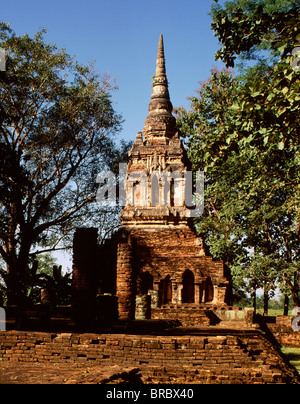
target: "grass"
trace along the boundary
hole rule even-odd
[[[268,311],[268,316],[282,316],[283,314],[283,309],[279,308],[278,309],[270,308]],[[256,312],[261,315],[263,314],[263,310],[262,308],[258,308]],[[292,314],[293,307],[289,309],[288,315],[291,316]]]
[[[281,349],[281,351],[287,358],[291,365],[295,367],[299,375],[300,375],[300,347],[296,347],[284,346]]]

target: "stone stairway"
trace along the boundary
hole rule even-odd
[[[286,365],[281,357],[268,342],[261,336],[250,337],[247,335],[242,338],[231,336],[218,336],[205,338],[203,349],[198,349],[196,354],[190,353],[183,356],[185,360],[180,360],[180,366],[178,366],[178,359],[173,361],[167,360],[163,366],[158,367],[152,366],[145,368],[141,364],[144,383],[154,383],[211,384],[263,384],[292,383],[296,381],[294,372]]]
[[[168,305],[164,305],[159,308],[155,309],[151,309],[151,319],[163,319],[175,320],[179,322],[182,326],[186,326],[199,325],[208,326],[211,324],[211,320],[207,313],[207,310],[203,308],[199,308],[198,306],[193,307],[193,305]]]

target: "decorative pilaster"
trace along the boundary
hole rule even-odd
[[[118,298],[119,318],[121,320],[133,320],[135,316],[135,281],[133,272],[132,261],[132,253],[129,238],[124,234],[120,239],[118,244],[117,255],[117,294]]]

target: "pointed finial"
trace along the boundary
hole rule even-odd
[[[156,64],[155,76],[153,78],[153,88],[151,98],[149,105],[149,114],[145,120],[144,135],[145,140],[156,136],[165,137],[173,137],[176,131],[176,120],[172,113],[173,108],[170,99],[168,88],[168,82],[166,74],[165,59],[164,48],[163,35],[160,35],[159,42]],[[161,125],[165,125],[165,129],[161,130]]]
[[[155,75],[153,78],[153,89],[152,93],[151,100],[159,99],[160,101],[164,100],[170,104],[167,107],[168,112],[172,112],[172,106],[170,102],[168,87],[168,82],[166,74],[165,61],[164,49],[163,36],[160,34],[158,51],[156,63],[156,70]],[[149,113],[152,109],[151,101],[149,107]]]
[[[165,64],[164,45],[163,40],[163,36],[161,33],[159,40],[159,44],[157,57],[156,66],[156,72],[155,76],[165,76],[166,74]]]
[[[160,34],[159,42],[158,55],[159,58],[164,58],[164,51],[163,36],[164,35]]]

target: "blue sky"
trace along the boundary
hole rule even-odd
[[[214,61],[214,54],[218,48],[218,41],[210,27],[211,18],[208,14],[213,0],[89,0],[82,1],[74,0],[11,0],[2,2],[0,19],[5,22],[10,22],[13,29],[19,35],[26,34],[33,35],[42,27],[47,28],[46,41],[65,47],[68,53],[75,55],[81,63],[87,64],[94,58],[96,70],[102,73],[108,73],[115,79],[119,89],[113,94],[114,106],[117,112],[121,113],[125,120],[120,137],[134,139],[138,131],[142,131],[147,114],[151,93],[152,76],[155,72],[155,64],[160,33],[164,35],[167,74],[171,99],[174,106],[188,106],[187,96],[192,95],[199,86],[198,82],[207,78],[213,66],[223,67],[222,63]]]

